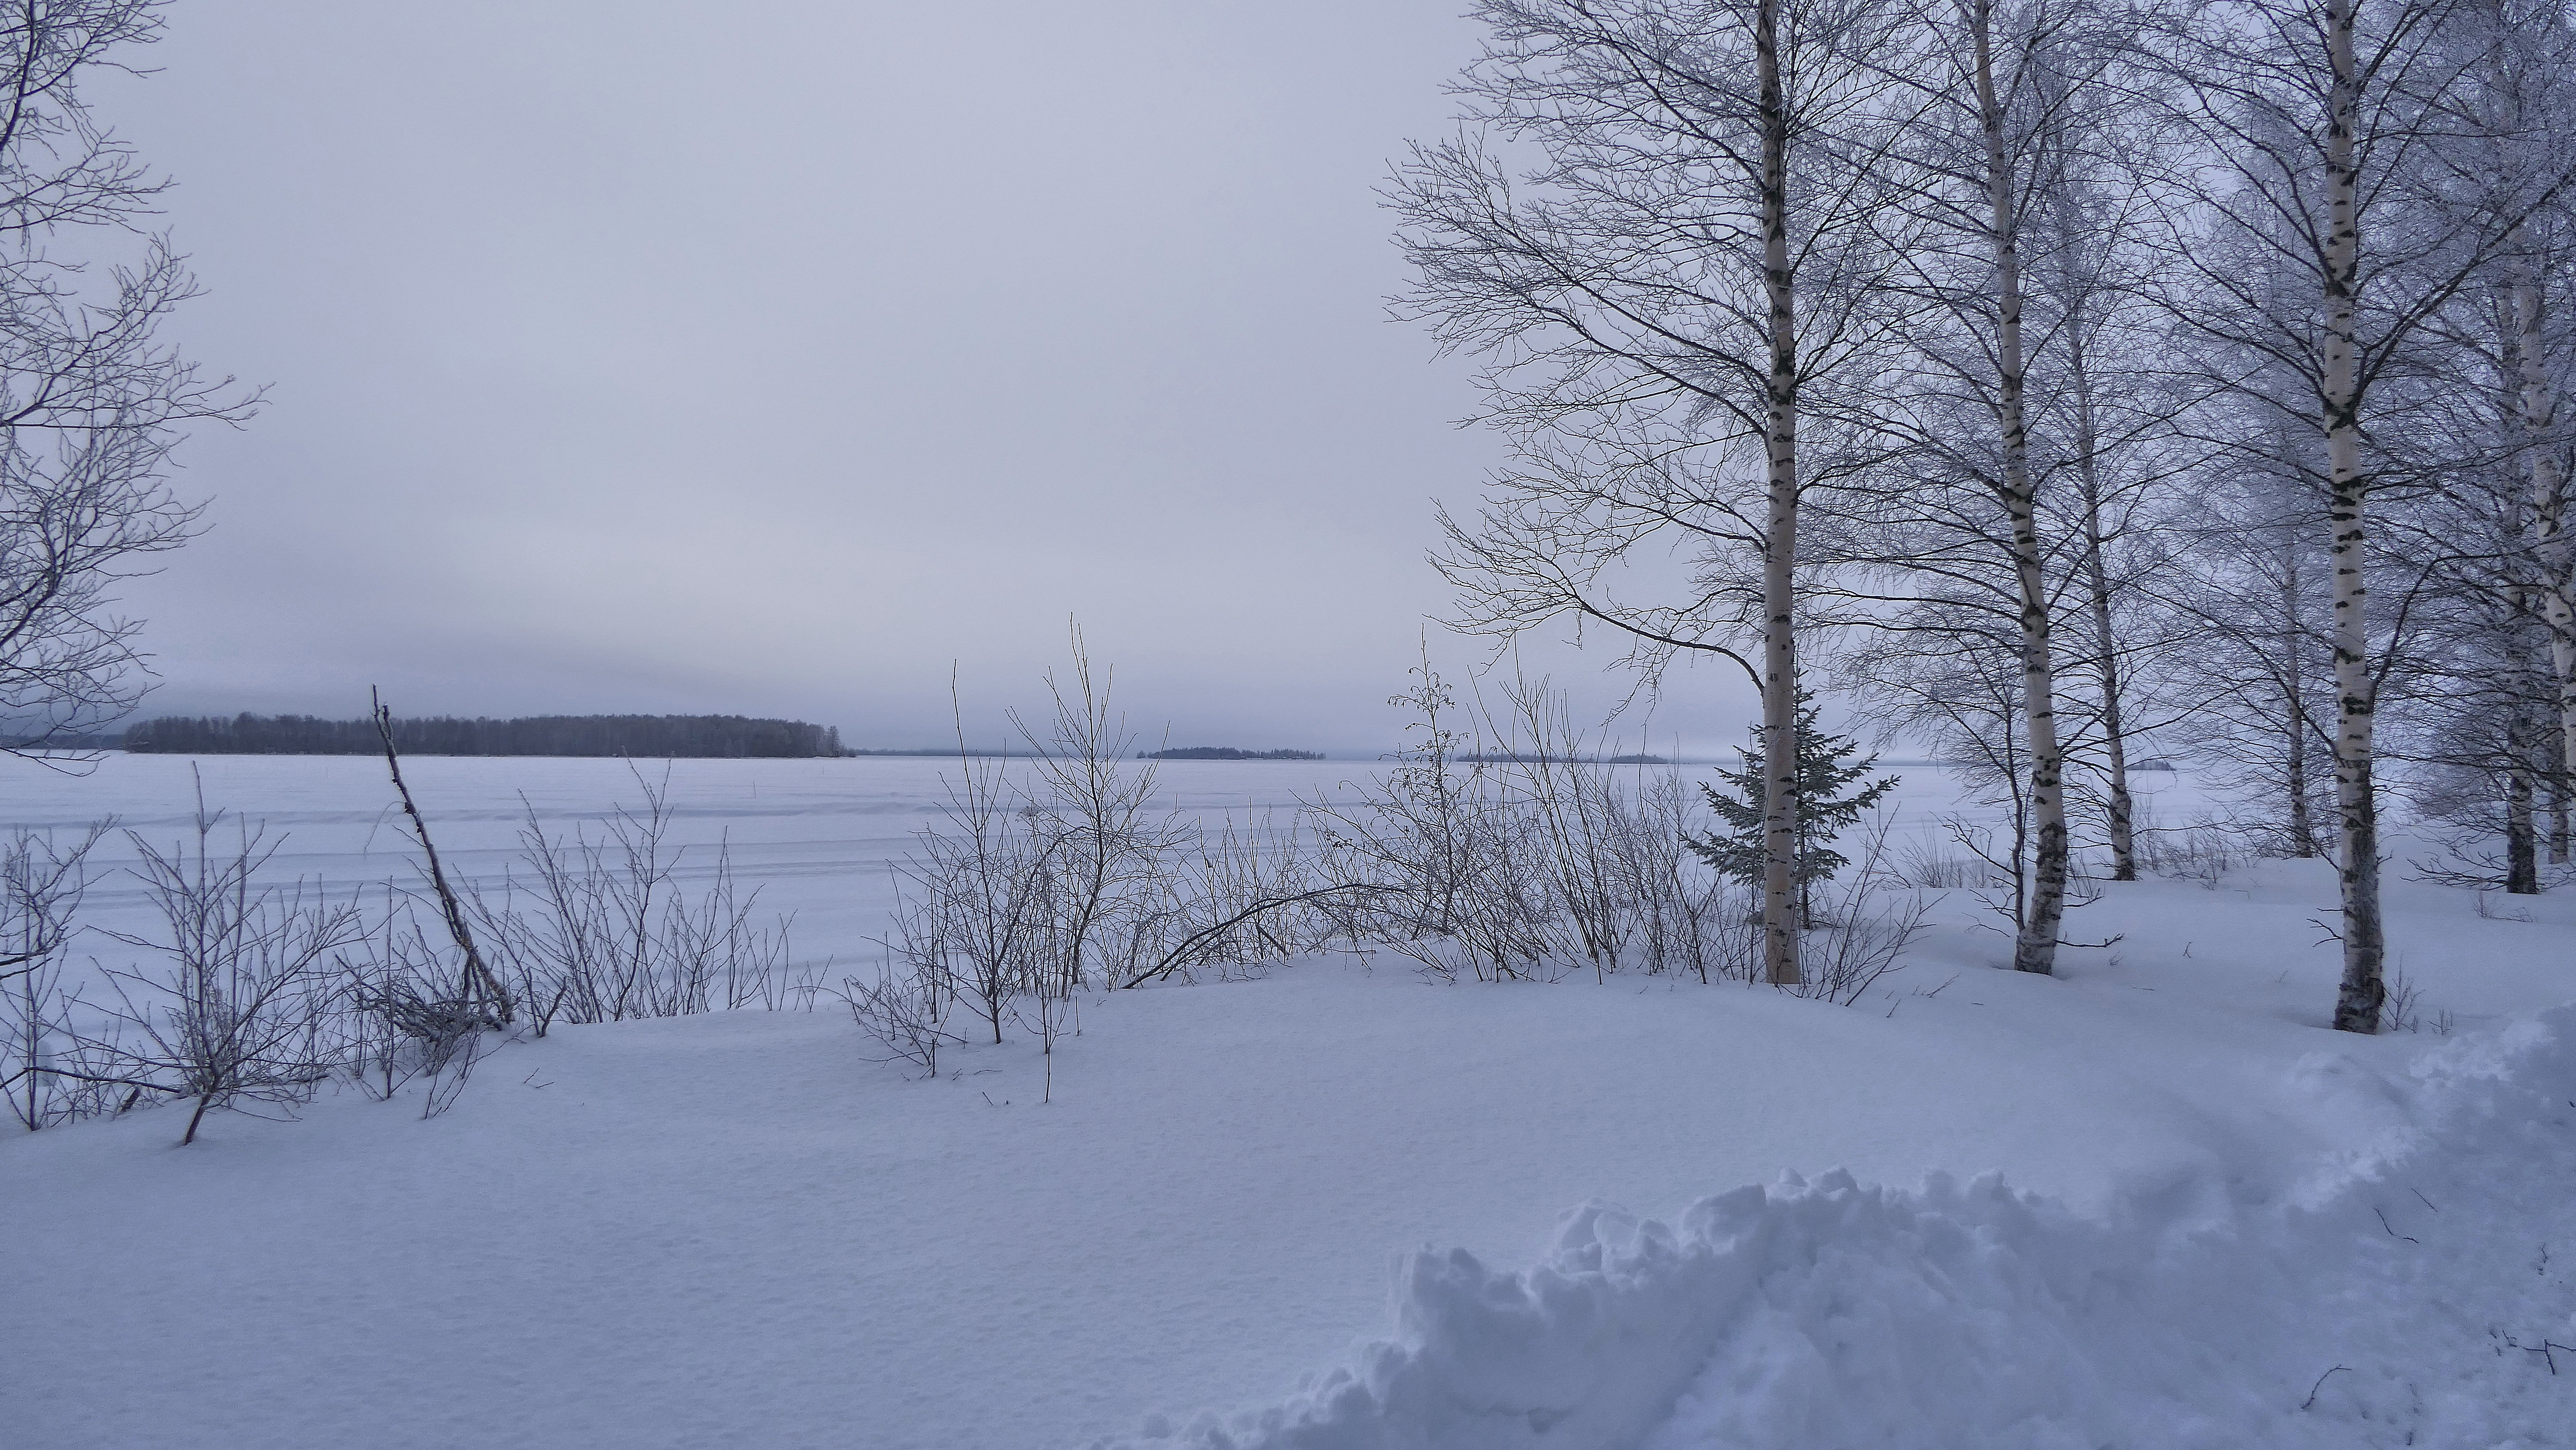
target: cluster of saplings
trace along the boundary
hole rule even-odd
[[[419,755],[665,758],[805,758],[845,756],[838,729],[796,721],[723,715],[589,715],[505,719],[436,717],[393,720],[394,743],[403,753]],[[230,718],[165,717],[132,725],[122,735],[122,749],[138,753],[219,754],[375,754],[383,748],[373,720],[332,720],[296,715],[263,716],[246,713]]]
[[[1015,759],[960,754],[941,820],[918,836],[878,972],[833,990],[887,1057],[935,1077],[950,1049],[1026,1032],[1042,1047],[1050,1096],[1056,1042],[1088,995],[1243,973],[1314,952],[1391,953],[1439,980],[1683,979],[1703,984],[1764,981],[1758,887],[1764,868],[1761,735],[1714,784],[1688,785],[1677,772],[1611,768],[1545,687],[1508,691],[1509,711],[1468,720],[1427,663],[1397,703],[1415,712],[1410,747],[1384,772],[1257,821],[1217,826],[1155,809],[1157,761],[1135,762],[1076,637],[1072,675],[1054,690],[1054,716]],[[684,888],[666,786],[637,773],[641,806],[616,810],[602,829],[551,835],[531,812],[514,865],[492,881],[451,876],[403,779],[390,713],[379,711],[379,748],[419,855],[418,880],[338,893],[264,874],[279,842],[202,804],[178,840],[127,831],[156,930],[92,929],[128,953],[76,986],[66,973],[102,825],[69,845],[20,830],[0,857],[0,1093],[28,1129],[169,1101],[189,1106],[184,1143],[216,1106],[297,1102],[338,1081],[386,1099],[419,1082],[425,1112],[443,1111],[495,1041],[552,1027],[753,1007],[812,1009],[825,990],[819,970],[790,964],[784,919],[761,917],[720,844]],[[1971,888],[2017,929],[2027,908],[2027,870],[1954,828],[1969,857],[1888,848],[1888,818],[1863,819],[1897,783],[1804,708],[1795,764],[1808,808],[1796,834],[1800,932],[1809,969],[1795,994],[1850,1004],[1896,967],[1925,918],[1925,888]],[[2200,849],[2163,864],[2216,877],[2224,852]]]
[[[1069,679],[1049,679],[1056,707],[1048,730],[1027,729],[1024,765],[961,756],[940,821],[924,831],[902,869],[905,888],[879,973],[843,984],[859,1022],[893,1059],[934,1076],[949,1049],[1025,1031],[1051,1060],[1057,1036],[1083,996],[1210,974],[1220,978],[1300,955],[1331,951],[1396,954],[1438,978],[1489,981],[1631,974],[1739,984],[1760,978],[1759,810],[1715,787],[1691,788],[1677,773],[1607,769],[1545,686],[1513,692],[1503,714],[1480,713],[1462,730],[1453,696],[1426,664],[1397,703],[1415,712],[1410,748],[1386,772],[1256,820],[1217,827],[1154,808],[1157,761],[1135,763],[1077,640]],[[1849,1003],[1892,968],[1921,923],[1925,901],[1884,849],[1886,830],[1863,831],[1853,860],[1834,852],[1833,841],[1887,791],[1848,740],[1810,731],[1811,812],[1800,855],[1810,972],[1791,991]],[[1758,748],[1730,783],[1760,780]],[[1701,798],[1723,811],[1712,830]]]
[[[335,1081],[386,1099],[419,1082],[427,1113],[449,1106],[488,1046],[512,1033],[544,1035],[552,1025],[674,1016],[745,1007],[812,1007],[820,973],[792,968],[784,918],[759,913],[757,889],[740,889],[722,844],[683,876],[666,784],[637,773],[640,806],[619,806],[601,829],[549,834],[530,811],[514,864],[496,880],[477,882],[449,874],[403,781],[387,718],[378,739],[421,857],[417,882],[381,882],[353,891],[277,880],[266,871],[282,841],[199,800],[191,829],[174,839],[125,830],[157,926],[137,931],[85,926],[110,952],[84,980],[69,972],[103,823],[69,843],[20,829],[0,854],[0,1095],[26,1129],[172,1102],[189,1106],[183,1144],[213,1107],[301,1102]]]

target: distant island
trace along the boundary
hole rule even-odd
[[[1016,750],[1006,747],[992,749],[964,748],[956,746],[939,747],[897,748],[864,748],[845,750],[844,755],[856,757],[975,758],[1013,758],[1029,754],[1024,750]]]
[[[1458,757],[1462,762],[1474,764],[1557,763],[1625,765],[1663,765],[1673,763],[1663,756],[1638,753],[1622,754],[1605,757],[1562,757],[1504,752],[1471,753]]]
[[[506,719],[435,717],[393,720],[395,743],[402,753],[424,755],[679,758],[809,758],[846,756],[837,729],[797,721],[726,716],[590,715]],[[246,713],[233,717],[169,717],[138,723],[124,731],[121,748],[132,753],[361,755],[378,753],[384,747],[371,720],[331,720],[299,715],[260,716]]]
[[[1185,747],[1138,753],[1138,759],[1172,760],[1254,761],[1258,760],[1293,761],[1323,760],[1325,756],[1320,752],[1281,749],[1266,751],[1250,751],[1229,747]]]

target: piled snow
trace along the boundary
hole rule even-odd
[[[2058,979],[1993,970],[2006,946],[1966,895],[1949,897],[1911,966],[1855,1008],[1661,980],[1438,987],[1396,962],[1304,961],[1261,980],[1089,998],[1041,1104],[1044,1068],[1029,1041],[959,1049],[944,1081],[907,1081],[831,1010],[567,1028],[499,1048],[443,1117],[344,1093],[276,1121],[218,1113],[188,1150],[167,1111],[0,1139],[0,1447],[447,1450],[453,1447],[1039,1450],[1131,1436],[1186,1445],[2008,1447],[2576,1444],[2576,1356],[2517,1347],[2573,1343],[2575,1020],[2551,1009],[2575,996],[2576,892],[2482,913],[2468,893],[2390,881],[2393,952],[2453,1036],[2333,1034],[2332,873],[2308,862],[2265,864],[2221,883],[2118,883],[2079,915]],[[738,868],[799,914],[799,954],[864,965],[887,887],[883,864],[929,809],[937,762],[684,762],[673,779],[693,841],[731,829]],[[409,869],[365,761],[208,760],[207,794],[293,831],[282,865],[347,883]],[[553,826],[597,816],[622,790],[617,762],[421,761],[413,773],[453,855],[488,880],[505,865],[521,789]],[[167,837],[190,803],[187,761],[135,756],[86,781],[12,778],[17,819],[75,821],[109,807]],[[1346,765],[1170,768],[1190,807],[1286,800]]]
[[[1965,1185],[1937,1173],[1915,1192],[1860,1185],[1842,1171],[1701,1199],[1672,1226],[1596,1203],[1571,1214],[1540,1267],[1497,1272],[1462,1250],[1413,1255],[1400,1273],[1398,1334],[1278,1407],[1149,1437],[1214,1450],[1511,1450],[1515,1447],[1984,1447],[1988,1450],[2088,1450],[2092,1447],[2535,1446],[2576,1443],[2576,1076],[2576,1009],[2561,1009],[2416,1063],[2415,1126],[2377,1155],[2277,1206],[2233,1206],[2218,1220],[2125,1195],[2109,1219],[2087,1219],[1989,1175]]]

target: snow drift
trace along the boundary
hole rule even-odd
[[[1841,1171],[1708,1197],[1668,1226],[1595,1202],[1571,1213],[1545,1262],[1525,1271],[1495,1271],[1463,1251],[1416,1253],[1398,1269],[1396,1334],[1275,1408],[1148,1427],[1142,1443],[1225,1450],[1505,1450],[1509,1447],[1982,1447],[1986,1448],[2576,1444],[2576,1212],[2576,1006],[2438,1049],[2418,1061],[2405,1105],[2412,1126],[2321,1171],[2282,1202],[2251,1202],[2214,1180],[2130,1190],[2097,1220],[1985,1177],[1964,1185],[1938,1174],[1913,1191],[1863,1185]],[[2298,1070],[2329,1092],[2347,1064],[2319,1053]]]

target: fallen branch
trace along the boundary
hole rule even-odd
[[[1185,938],[1153,966],[1139,971],[1121,985],[1124,990],[1167,976],[1179,968],[1189,955],[1203,943],[1274,908],[1302,903],[1345,891],[1382,892],[1402,890],[1396,886],[1359,883],[1344,883],[1283,897],[1261,901],[1234,916],[1193,933]]]
[[[469,927],[461,904],[449,885],[425,823],[401,775],[390,710],[371,687],[371,715],[379,735],[392,780],[415,837],[424,852],[428,873],[450,934],[464,957],[464,996],[469,1003],[478,990],[489,998],[492,1026],[507,1026],[512,1020],[512,1002],[497,977],[483,961]]]

